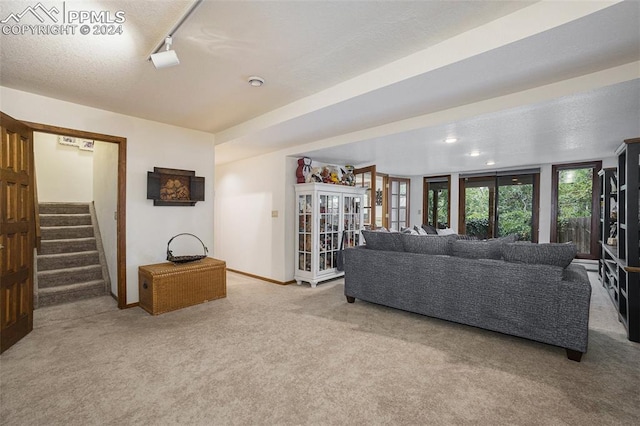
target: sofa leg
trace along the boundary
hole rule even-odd
[[[582,357],[583,353],[575,350],[570,349],[566,349],[567,357],[569,359],[573,361],[580,362]]]
[[[346,295],[347,302],[350,303],[354,303],[355,301],[355,297],[347,296]]]

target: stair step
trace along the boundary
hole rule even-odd
[[[59,240],[46,240],[41,242],[41,248],[40,253],[43,255],[89,251],[97,251],[96,239],[92,237],[92,238],[61,239]]]
[[[89,204],[87,203],[39,203],[39,210],[40,214],[90,214]]]
[[[69,285],[69,284],[100,280],[102,279],[102,267],[99,265],[84,266],[62,269],[38,272],[37,276],[39,289],[46,288]]]
[[[40,214],[40,225],[45,227],[60,226],[67,226],[88,225],[92,225],[91,214]]]
[[[70,268],[96,265],[100,265],[99,251],[88,251],[42,255],[37,255],[37,271],[40,272]]]
[[[39,289],[38,294],[38,303],[39,307],[55,305],[70,302],[78,300],[101,296],[107,294],[104,280],[95,280],[86,282],[48,288]]]
[[[89,225],[82,225],[78,226],[67,226],[41,227],[41,236],[42,240],[67,239],[93,237],[94,233],[93,226]]]

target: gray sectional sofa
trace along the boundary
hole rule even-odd
[[[533,340],[565,348],[569,359],[579,362],[587,347],[589,311],[591,288],[585,268],[579,265],[570,264],[576,253],[574,244],[538,244],[515,242],[507,238],[484,241],[461,240],[456,236],[423,236],[394,233],[362,231],[367,245],[345,250],[345,294],[349,303],[358,299],[399,309]]]

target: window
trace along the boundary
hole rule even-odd
[[[578,247],[578,258],[596,259],[598,255],[599,188],[598,173],[602,166],[601,161],[592,162],[576,163],[561,165],[553,165],[552,170],[552,188],[553,194],[552,198],[551,237],[551,242],[574,242]]]
[[[538,242],[539,170],[534,170],[502,172],[491,175],[461,177],[460,182],[460,202],[459,233],[463,233],[483,239],[516,234],[520,240]]]
[[[423,183],[423,223],[439,228],[450,228],[450,176],[443,176],[425,177]]]

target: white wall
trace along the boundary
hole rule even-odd
[[[419,226],[423,225],[423,217],[422,213],[423,205],[423,176],[411,176],[410,180],[409,209],[410,207],[409,224],[410,227]]]
[[[117,295],[117,222],[114,215],[117,210],[118,153],[118,144],[95,141],[94,148],[93,183],[94,205],[109,273],[112,294]]]
[[[38,202],[91,202],[93,198],[93,152],[81,150],[77,147],[59,144],[57,135],[34,132],[34,157],[35,161],[38,196]]]
[[[137,272],[139,266],[164,261],[166,245],[170,237],[181,232],[191,232],[199,236],[209,247],[213,247],[214,136],[207,133],[186,129],[66,102],[0,86],[0,110],[17,119],[84,131],[127,137],[126,209],[127,249],[127,303],[138,302],[138,279]],[[154,166],[191,170],[195,170],[197,176],[205,176],[205,201],[199,202],[193,207],[154,207],[152,201],[146,199],[146,171],[152,171]]]
[[[215,250],[219,256],[227,261],[227,267],[283,282],[291,280],[293,276],[293,240],[294,190],[296,161],[278,153],[274,153],[248,159],[216,167],[215,234]]]

